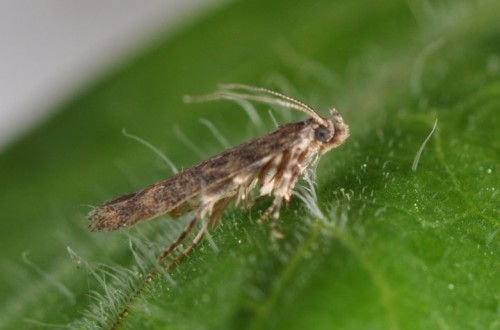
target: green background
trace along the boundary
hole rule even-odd
[[[101,78],[59,109],[56,114],[0,155],[1,262],[0,281],[0,327],[8,329],[33,328],[108,328],[114,323],[125,329],[265,329],[500,329],[499,193],[500,185],[500,2],[495,0],[469,1],[351,1],[258,0],[233,2],[198,19],[196,23],[167,37],[159,36],[155,45]],[[324,156],[318,167],[318,202],[324,217],[312,216],[308,207],[295,199],[282,215],[280,224],[287,238],[279,242],[271,241],[269,226],[256,223],[266,203],[246,211],[228,210],[224,223],[211,232],[212,244],[207,240],[170,274],[155,279],[129,306],[129,313],[117,324],[118,313],[155,264],[154,258],[181,229],[183,220],[160,219],[123,232],[91,233],[86,229],[86,215],[92,207],[107,199],[136,190],[172,174],[167,165],[143,145],[121,135],[122,129],[148,140],[182,169],[224,149],[198,118],[208,118],[233,145],[272,130],[267,107],[257,107],[265,125],[256,127],[238,106],[229,102],[182,104],[182,95],[208,93],[227,81],[273,88],[309,103],[326,116],[328,107],[336,106],[350,126],[352,134],[346,144]],[[437,119],[437,127],[423,150],[416,171],[411,171],[415,156]],[[305,118],[277,108],[273,115],[281,122]],[[175,126],[197,146],[197,152],[180,141]]]

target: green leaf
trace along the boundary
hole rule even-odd
[[[0,327],[12,329],[68,326],[81,329],[118,327],[125,329],[263,329],[361,329],[500,329],[499,261],[500,117],[500,3],[494,0],[429,2],[425,1],[256,1],[235,2],[202,18],[191,27],[164,39],[60,108],[56,115],[0,155],[0,205],[2,213],[0,290],[1,294]],[[267,202],[250,209],[227,211],[223,221],[190,257],[169,272],[148,278],[147,274],[157,269],[155,258],[179,233],[185,220],[158,219],[124,232],[90,233],[86,228],[87,206],[141,188],[171,174],[169,167],[146,147],[120,134],[123,128],[155,145],[182,169],[224,149],[198,119],[207,118],[233,145],[273,129],[265,107],[257,107],[265,126],[259,129],[237,105],[229,103],[182,104],[182,95],[212,92],[218,83],[246,83],[281,90],[314,106],[326,115],[326,107],[336,106],[350,126],[352,134],[346,144],[323,157],[317,170],[317,200],[308,195],[306,204],[296,198],[282,214],[280,224],[287,238],[278,242],[271,240],[269,224],[259,225],[257,219]],[[193,142],[201,156],[179,141],[175,127]],[[276,108],[275,116],[282,122],[298,119]]]

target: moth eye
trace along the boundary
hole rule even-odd
[[[323,126],[320,126],[320,127],[316,129],[315,134],[316,139],[319,141],[323,142],[329,140],[330,136],[330,134],[327,128]]]

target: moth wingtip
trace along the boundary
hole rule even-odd
[[[100,231],[109,231],[117,229],[115,222],[117,222],[113,220],[113,217],[106,208],[98,207],[89,213],[87,217],[88,221],[88,225],[87,226],[89,230],[93,232]]]
[[[105,228],[102,224],[101,217],[98,216],[98,208],[96,208],[90,212],[87,216],[88,223],[87,226],[89,230],[93,232],[102,230]]]

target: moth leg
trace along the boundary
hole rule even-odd
[[[161,265],[165,259],[175,248],[179,246],[193,228],[200,218],[200,212],[196,212],[195,216],[193,218],[183,230],[173,243],[171,243],[167,249],[163,252],[162,253],[158,259],[158,261]]]
[[[276,239],[282,239],[284,238],[284,234],[279,230],[278,225],[279,221],[280,209],[282,201],[282,197],[278,197],[280,198],[275,198],[273,204],[276,204],[275,209],[272,215],[272,220],[271,224],[272,234]]]
[[[272,234],[275,238],[279,239],[284,238],[284,234],[280,232],[278,228],[278,224],[280,213],[280,209],[283,198],[284,197],[278,196],[276,196],[271,205],[262,215],[259,220],[259,223],[263,223],[267,218],[272,215],[272,220],[271,224]]]
[[[210,217],[203,225],[193,240],[191,245],[188,247],[169,264],[166,268],[167,271],[171,270],[174,267],[178,264],[186,257],[191,253],[193,249],[197,247],[204,237],[206,232],[207,232],[208,228],[214,220],[214,218]]]
[[[265,213],[266,217],[272,213],[272,224],[271,222],[272,233],[275,238],[280,239],[284,238],[283,234],[278,228],[280,209],[283,199],[288,203],[294,186],[301,172],[296,157],[292,157],[292,159],[289,163],[287,168],[283,173],[279,187],[276,191],[275,194],[276,197],[271,206]]]
[[[179,263],[200,243],[209,227],[215,227],[223,212],[234,199],[234,197],[227,197],[217,201],[213,207],[210,215],[206,222],[203,225],[193,240],[192,244],[187,248],[171,262],[167,265],[166,269],[169,270]],[[159,260],[162,262],[186,237],[197,222],[201,219],[204,212],[202,207],[200,207],[195,216],[175,241],[168,248],[161,256]]]
[[[228,197],[221,199],[215,203],[212,212],[210,216],[210,228],[214,228],[218,223],[221,218],[224,211],[235,198],[231,196],[232,197]]]

